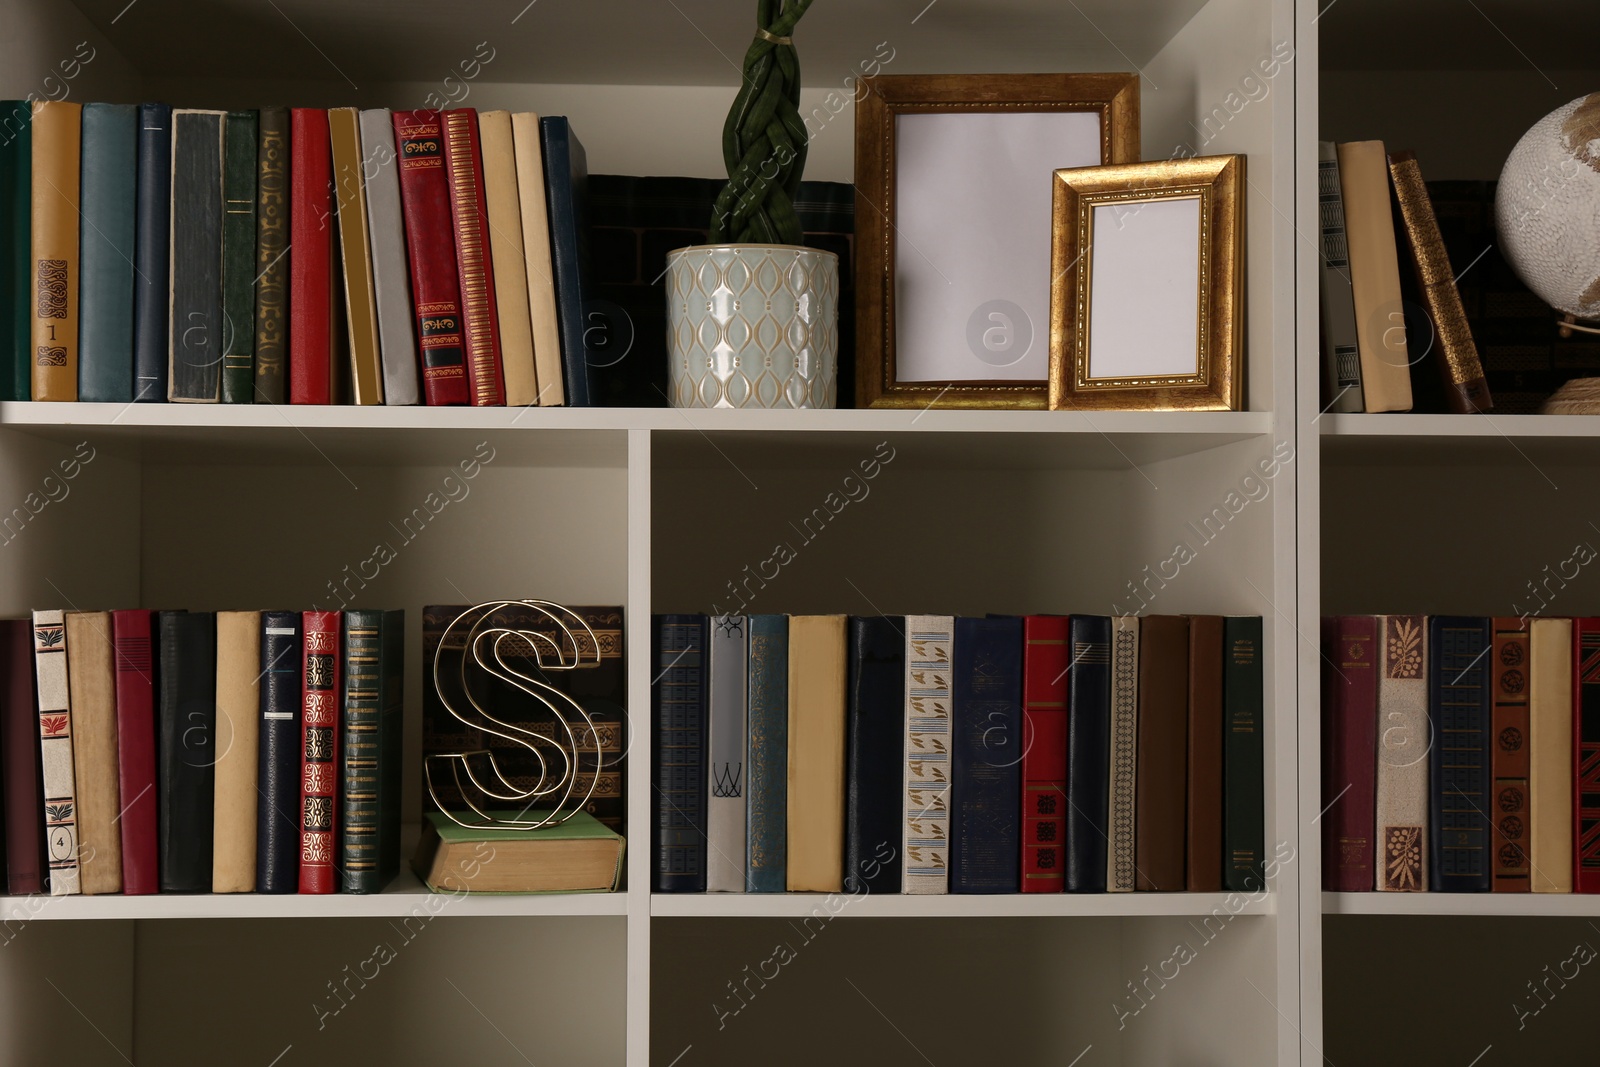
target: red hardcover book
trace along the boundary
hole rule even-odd
[[[451,211],[463,311],[467,376],[471,403],[476,406],[505,405],[505,390],[498,334],[498,323],[476,111],[470,108],[447,110],[441,116]]]
[[[1067,751],[1067,678],[1069,665],[1068,618],[1064,616],[1027,616],[1024,620],[1024,709],[1021,878],[1021,892],[1063,892],[1065,883],[1065,854]]]
[[[1489,814],[1493,829],[1493,851],[1490,856],[1491,890],[1495,892],[1531,892],[1531,872],[1529,854],[1530,705],[1529,700],[1530,633],[1526,619],[1501,617],[1493,619],[1492,656],[1491,785]]]
[[[119,822],[122,853],[123,892],[128,895],[151,894],[159,892],[156,768],[152,612],[145,610],[120,610],[111,612],[115,670],[119,789],[122,810]]]
[[[330,404],[331,398],[333,309],[332,304],[333,209],[330,135],[326,110],[294,107],[291,111],[290,194],[290,228],[292,267],[289,286],[289,399],[292,404]]]
[[[336,803],[339,760],[340,706],[340,611],[307,611],[302,614],[303,638],[301,840],[299,887],[300,893],[333,893],[337,883],[334,861],[337,851]]]
[[[1573,745],[1575,802],[1574,893],[1600,893],[1600,618],[1574,618],[1573,625],[1575,687],[1573,701],[1574,741]]]
[[[392,114],[400,160],[399,178],[410,271],[412,300],[421,357],[424,398],[428,405],[467,404],[469,397],[466,370],[460,291],[451,218],[451,203],[439,111],[419,110]]]
[[[16,896],[45,892],[43,787],[34,682],[33,633],[29,620],[0,620],[0,653],[4,667],[4,688],[0,690],[0,753],[4,753],[0,774],[4,784],[6,873],[9,894]]]
[[[1341,892],[1372,892],[1374,885],[1374,861],[1377,706],[1377,619],[1371,616],[1342,616],[1323,619],[1323,760],[1321,825],[1323,850],[1323,889]]]

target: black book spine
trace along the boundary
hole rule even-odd
[[[1070,650],[1068,688],[1068,766],[1066,840],[1066,892],[1106,892],[1110,710],[1110,617],[1073,615],[1069,624]]]
[[[158,612],[159,682],[158,732],[159,852],[160,885],[163,892],[210,892],[212,885],[214,814],[216,704],[216,632],[213,612]]]
[[[700,615],[660,615],[653,618],[654,665],[657,673],[652,692],[655,718],[653,769],[656,788],[654,832],[655,892],[706,892],[707,714],[706,652],[708,640],[708,617]]]
[[[1020,617],[956,618],[953,657],[951,830],[949,860],[949,893],[1015,893],[1020,889],[1021,838],[1022,674],[1023,631]]]
[[[294,893],[298,891],[299,781],[301,728],[300,715],[302,692],[301,613],[275,611],[262,613],[262,633],[257,828],[257,893]]]
[[[169,245],[170,241],[171,107],[153,103],[140,105],[137,160],[135,243],[134,340],[135,401],[164,403],[168,396]]]
[[[1223,796],[1223,885],[1229,891],[1260,892],[1264,887],[1264,794],[1263,623],[1261,617],[1226,617],[1224,621],[1223,697],[1224,701]]]
[[[278,404],[286,403],[288,286],[291,257],[289,247],[290,204],[289,191],[290,136],[288,108],[280,106],[262,108],[259,114],[255,262],[255,327],[254,402]]]
[[[848,700],[846,788],[845,887],[849,892],[896,893],[901,892],[901,805],[903,794],[902,769],[905,758],[905,642],[903,617],[858,617],[850,620],[848,671]]]
[[[222,297],[222,253],[224,113],[181,110],[173,112],[171,210],[171,312],[169,326],[169,400],[213,402],[219,401],[224,332]]]

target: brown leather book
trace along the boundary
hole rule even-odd
[[[1140,625],[1135,855],[1136,891],[1178,892],[1186,888],[1185,852],[1189,669],[1189,621],[1185,616],[1144,616]]]
[[[789,724],[787,778],[787,890],[794,892],[839,892],[843,887],[846,703],[846,617],[842,615],[794,616],[790,619],[788,674]]]
[[[260,613],[252,611],[217,612],[216,719],[212,892],[254,892],[256,881],[256,831],[257,827],[260,652],[262,639]]]
[[[1222,771],[1224,730],[1222,701],[1223,621],[1220,616],[1190,616],[1189,620],[1188,681],[1187,837],[1186,844],[1187,890],[1201,892],[1221,892],[1222,887]]]
[[[74,775],[77,785],[77,820],[82,894],[118,894],[123,889],[121,851],[116,692],[111,616],[109,612],[68,612],[65,617],[68,654],[68,680],[72,718]]]
[[[1491,888],[1493,892],[1531,892],[1530,845],[1530,712],[1531,630],[1527,619],[1512,617],[1493,618],[1490,759],[1492,784],[1489,813],[1493,828],[1493,850],[1490,856]]]
[[[36,401],[77,401],[78,342],[81,104],[58,101],[36,101],[33,108],[32,127],[31,258],[33,281],[30,305],[32,324],[32,399]]]

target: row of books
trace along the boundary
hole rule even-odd
[[[379,892],[399,869],[403,619],[402,611],[35,611],[31,620],[0,621],[0,734],[4,776],[6,883],[13,895],[47,892],[52,895],[235,892],[292,893]]]
[[[1600,619],[1391,615],[1323,619],[1323,887],[1329,891],[1600,892]]]
[[[1321,330],[1326,409],[1338,412],[1376,412],[1438,409],[1462,414],[1491,410],[1493,403],[1439,225],[1415,155],[1407,150],[1387,154],[1381,141],[1322,143],[1319,152],[1319,205],[1321,240]],[[1396,228],[1404,230],[1412,266],[1401,270]],[[1430,374],[1438,378],[1438,386],[1423,379]]]
[[[144,105],[41,101],[0,103],[0,246],[9,283],[0,287],[0,399],[45,401],[534,405],[588,405],[580,247],[585,156],[566,119],[505,111],[267,108],[228,112]]]
[[[668,616],[653,617],[654,891],[948,893],[1262,890],[1264,838],[1262,625],[1260,617],[1184,616]]]

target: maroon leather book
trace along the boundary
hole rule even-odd
[[[1065,884],[1067,737],[1068,616],[1027,616],[1024,620],[1023,715],[1021,892],[1063,892]]]
[[[1378,620],[1372,616],[1341,616],[1322,619],[1323,667],[1322,803],[1323,889],[1340,892],[1369,892],[1374,888],[1375,783],[1376,769]]]
[[[321,109],[293,108],[291,112],[290,193],[290,231],[292,264],[289,287],[289,399],[292,404],[331,404],[333,308],[332,304],[333,208],[331,197],[331,150],[327,112]]]
[[[1149,615],[1141,618],[1138,666],[1138,734],[1136,748],[1136,772],[1135,889],[1141,891],[1181,892],[1186,889],[1187,722],[1189,622],[1184,616]]]
[[[302,613],[303,631],[301,832],[299,893],[335,893],[337,881],[334,863],[338,845],[336,815],[337,785],[339,774],[341,613],[337,611],[308,611]]]
[[[460,289],[451,218],[451,203],[439,111],[419,110],[392,114],[398,147],[402,212],[409,259],[412,301],[421,356],[424,399],[428,405],[466,404],[469,400]]]
[[[1187,841],[1186,845],[1187,891],[1216,892],[1222,891],[1223,751],[1224,728],[1223,705],[1223,621],[1220,616],[1198,615],[1189,618]]]
[[[4,670],[4,684],[0,691],[0,767],[4,784],[6,872],[9,894],[16,896],[45,892],[43,788],[34,686],[33,632],[30,620],[4,620],[0,622],[0,657]]]
[[[145,610],[120,610],[111,612],[115,667],[119,787],[122,811],[119,821],[123,871],[123,893],[130,895],[159,893],[156,768],[152,612]]]
[[[478,406],[505,405],[505,391],[499,341],[495,292],[476,112],[473,108],[446,110],[441,115],[453,229],[463,311],[466,363],[471,405]]]
[[[1600,617],[1573,619],[1574,665],[1573,725],[1574,795],[1574,893],[1600,893]]]
[[[1492,783],[1489,812],[1494,843],[1490,858],[1491,890],[1495,892],[1531,892],[1529,779],[1531,774],[1529,681],[1530,673],[1530,628],[1526,619],[1511,617],[1493,618],[1490,758]]]

